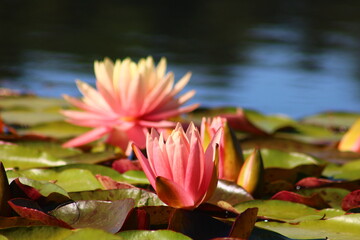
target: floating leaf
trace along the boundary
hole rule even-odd
[[[216,188],[215,191],[211,197],[207,202],[212,203],[216,205],[219,201],[225,201],[231,205],[235,205],[241,202],[252,200],[253,200],[253,198],[250,193],[249,193],[243,188],[235,183],[223,180],[219,180]]]
[[[293,192],[285,191],[280,191],[271,198],[273,200],[280,200],[293,202],[298,203],[300,203],[316,209],[321,209],[330,207],[320,195],[316,193],[310,196],[303,196],[299,194]]]
[[[48,226],[35,226],[31,227],[20,227],[4,229],[0,230],[0,234],[8,238],[8,239],[25,240],[37,240],[41,239],[52,240],[63,240],[65,239],[72,234],[72,231],[68,229],[64,228]]]
[[[10,207],[11,206],[14,211],[22,217],[40,221],[44,224],[46,225],[53,226],[57,226],[67,228],[71,228],[69,225],[62,221],[41,211],[39,206],[33,201],[28,199],[18,198],[14,199],[11,199],[9,202]]]
[[[256,226],[277,232],[291,238],[301,239],[322,238],[327,238],[333,240],[351,240],[358,239],[360,235],[360,214],[349,214],[335,217],[325,220],[309,220],[301,222],[295,224],[272,222],[258,222]]]
[[[45,136],[57,138],[61,139],[70,138],[77,136],[86,132],[90,129],[89,128],[77,126],[63,121],[51,121],[53,122],[48,122],[40,124],[30,126],[29,128],[23,129],[19,129],[19,133],[24,134],[37,134]]]
[[[85,229],[78,229],[73,231],[71,235],[65,238],[64,240],[77,240],[81,239],[92,240],[100,240],[98,239],[105,240],[125,240],[119,236],[117,236],[99,229],[83,228]]]
[[[27,148],[36,149],[39,151],[45,152],[54,157],[59,158],[64,158],[83,153],[79,150],[74,148],[63,148],[60,144],[53,141],[37,141],[33,140],[35,141],[16,141],[16,144]]]
[[[0,102],[0,108],[4,110],[15,109],[26,109],[34,111],[43,111],[51,109],[58,109],[66,107],[70,106],[69,105],[65,100],[58,98],[47,98],[32,96],[22,96],[20,97],[14,97],[2,98]]]
[[[305,117],[301,119],[301,122],[333,129],[339,130],[343,130],[345,128],[349,128],[359,117],[360,119],[360,113],[340,112],[323,112],[325,113],[321,113]]]
[[[9,205],[8,206],[8,201],[11,197],[11,193],[6,173],[3,165],[1,161],[0,164],[0,216],[10,216],[11,214],[11,209]]]
[[[336,216],[343,215],[344,211],[332,209],[324,209],[319,211],[315,209],[302,204],[284,201],[278,200],[254,200],[245,202],[239,204],[234,207],[240,212],[244,211],[249,208],[257,207],[259,209],[258,216],[262,216],[266,218],[279,220],[282,221],[289,221],[298,219],[305,216],[309,216],[313,215],[318,217],[319,219],[324,217],[329,218]]]
[[[28,169],[20,171],[8,171],[8,178],[17,177],[24,177],[40,181],[53,181],[67,192],[84,191],[102,189],[102,186],[93,174],[89,170],[83,169],[66,169],[62,170],[54,169],[38,169],[34,168],[32,169]]]
[[[22,169],[34,167],[41,167],[58,166],[67,164],[67,162],[61,159],[59,159],[45,152],[35,149],[22,146],[14,145],[6,145],[2,144],[0,147],[0,162],[1,160],[6,168],[12,168],[16,167]]]
[[[125,189],[105,190],[91,191],[73,192],[69,193],[71,199],[76,201],[83,200],[98,200],[111,201],[124,199],[131,198],[135,200],[135,207],[148,206],[161,206],[165,205],[158,197],[156,194],[139,188],[132,188],[130,189]]]
[[[360,190],[356,190],[351,192],[343,198],[342,205],[342,209],[345,211],[347,211],[353,208],[359,208],[360,206]]]
[[[141,231],[136,231],[132,230],[130,231],[124,231],[116,234],[116,235],[125,238],[123,239],[140,240],[166,240],[170,239],[177,240],[190,240],[192,239],[180,233],[175,232],[170,230],[166,230],[148,231],[143,230]]]
[[[1,115],[6,123],[16,125],[30,126],[34,126],[40,124],[57,121],[60,121],[64,119],[64,117],[58,113],[40,112],[34,112],[19,110],[10,110],[8,111],[3,111],[2,110]]]
[[[230,231],[229,236],[230,237],[238,238],[243,239],[249,239],[250,236],[253,230],[257,217],[258,209],[256,208],[248,208],[237,217]]]
[[[351,191],[345,189],[332,187],[320,187],[322,188],[302,189],[297,192],[298,193],[307,196],[309,196],[313,194],[318,194],[333,208],[338,209],[342,209],[341,206],[343,198]]]
[[[74,228],[92,228],[101,229],[109,232],[114,233],[118,232],[121,228],[127,216],[130,211],[134,206],[134,199],[124,199],[122,200],[111,201],[89,200],[84,200],[78,201],[64,205],[50,212],[50,215],[54,216],[58,219],[60,219],[67,223]]]
[[[300,165],[310,165],[314,164],[315,165],[324,164],[324,162],[323,161],[319,159],[306,154],[295,152],[287,152],[271,149],[260,149],[261,154],[263,161],[265,169],[266,168],[274,167],[275,168],[284,168],[291,169],[296,167]],[[245,151],[244,152],[244,156],[247,157],[254,150],[250,149]]]

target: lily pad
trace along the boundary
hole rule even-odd
[[[92,228],[101,229],[111,233],[115,233],[120,230],[127,216],[130,211],[134,206],[134,200],[129,198],[127,199],[112,201],[88,200],[83,200],[70,203],[62,206],[50,212],[49,214],[67,223],[74,228]]]
[[[331,217],[343,215],[345,212],[341,210],[331,209],[316,210],[316,209],[307,206],[302,204],[285,201],[277,200],[253,200],[251,201],[244,202],[235,206],[235,209],[240,212],[244,211],[248,208],[252,208],[255,207],[259,208],[258,216],[261,216],[266,218],[278,220],[287,222],[296,220],[305,216],[315,216],[320,219],[325,217],[326,218],[331,218]]]
[[[135,207],[148,206],[164,206],[165,204],[160,200],[156,194],[139,188],[131,188],[129,189],[125,189],[103,190],[92,191],[72,192],[69,193],[71,199],[76,201],[83,200],[98,200],[111,201],[124,199],[131,198],[135,200]]]
[[[351,214],[347,215],[339,216],[324,220],[309,220],[300,222],[296,224],[283,223],[273,222],[258,222],[256,226],[277,232],[291,238],[303,239],[314,238],[326,238],[333,240],[351,240],[358,239],[360,235],[360,214]]]
[[[117,236],[121,236],[125,239],[138,240],[166,240],[170,239],[179,240],[191,240],[191,238],[187,237],[187,236],[180,233],[169,230],[145,231],[147,230],[131,230],[127,231],[124,231],[116,234]]]
[[[272,149],[268,149],[264,148],[260,150],[264,165],[265,168],[282,168],[291,169],[301,165],[317,165],[324,164],[324,161],[306,154],[295,152],[288,152]],[[246,157],[252,153],[254,151],[251,149],[247,149],[249,150],[244,151],[244,156]]]
[[[22,169],[34,167],[41,167],[58,166],[67,164],[67,162],[61,159],[55,157],[43,151],[28,147],[16,145],[10,145],[2,144],[0,147],[0,162],[1,160],[6,168],[18,168]]]
[[[40,181],[50,181],[54,182],[63,189],[68,192],[85,191],[98,189],[102,189],[102,186],[96,178],[91,171],[84,169],[78,169],[74,168],[61,170],[51,169],[38,169],[34,168],[32,169],[28,169],[20,171],[7,171],[8,178],[24,177]]]

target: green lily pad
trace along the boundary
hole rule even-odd
[[[40,181],[53,181],[57,185],[64,189],[67,192],[86,191],[91,190],[102,189],[103,187],[92,173],[91,171],[84,169],[78,169],[74,168],[61,170],[57,169],[38,169],[34,168],[18,171],[7,171],[8,178],[10,179],[18,177],[24,177]]]
[[[360,168],[360,160],[353,160],[353,161],[346,163],[342,165],[334,165],[336,164],[328,165],[324,170],[323,175],[327,177],[330,177],[336,179],[350,180],[348,181],[360,179],[360,174],[359,176]]]
[[[111,201],[124,199],[131,198],[135,200],[135,207],[148,206],[165,206],[165,204],[160,200],[156,194],[139,188],[129,188],[131,189],[126,189],[104,190],[91,191],[73,192],[69,193],[71,199],[76,201],[83,200],[98,200]]]
[[[60,108],[68,108],[69,104],[63,99],[57,98],[47,98],[32,96],[22,96],[18,97],[12,97],[2,98],[0,102],[0,108],[8,110],[9,109],[26,109],[36,111],[43,111],[47,109]]]
[[[324,220],[309,220],[300,222],[296,224],[283,223],[273,222],[258,222],[256,226],[277,232],[291,238],[307,239],[310,238],[326,238],[333,240],[351,240],[358,239],[360,235],[360,214],[351,214],[347,215],[339,216]]]
[[[123,176],[120,173],[113,169],[112,168],[101,165],[91,164],[87,164],[83,163],[85,164],[71,164],[63,166],[58,168],[57,171],[61,171],[59,172],[69,169],[83,169],[88,170],[93,173],[93,175],[99,174],[105,176],[107,176],[117,181],[125,181]]]
[[[313,218],[312,216],[317,216],[316,218],[322,219],[323,218],[329,218],[345,214],[345,212],[341,210],[335,209],[329,209],[317,210],[302,204],[285,201],[277,200],[253,200],[238,204],[234,207],[240,212],[244,211],[248,208],[252,208],[255,207],[259,208],[258,216],[262,216],[267,218],[274,219],[287,222],[296,220],[300,221],[303,217],[309,216]]]
[[[104,231],[99,229],[85,228],[81,229],[77,229],[72,232],[73,233],[64,239],[65,240],[77,240],[81,239],[92,240],[124,240],[124,238],[115,235]]]
[[[52,240],[76,240],[80,239],[95,240],[100,240],[98,239],[107,240],[121,240],[125,238],[97,229],[86,228],[82,229],[71,230],[63,228],[58,227],[46,226],[34,226],[32,227],[20,227],[4,229],[0,230],[0,233],[3,239],[30,240],[37,240],[41,239]]]
[[[33,126],[39,124],[50,122],[59,121],[64,120],[64,116],[63,116],[58,113],[36,112],[27,111],[19,110],[14,110],[12,111],[3,111],[2,110],[1,115],[3,119],[7,124],[11,124],[29,126]]]
[[[301,123],[302,122],[314,125],[321,126],[328,128],[334,128],[340,130],[344,130],[344,128],[349,128],[356,120],[360,118],[360,113],[342,112],[323,112],[325,113],[321,113],[305,117],[305,118],[301,119]]]
[[[297,192],[297,193],[302,195],[309,196],[313,194],[318,194],[333,208],[338,209],[342,209],[341,205],[343,198],[351,191],[344,189],[340,188],[336,188],[324,187],[322,188],[318,188],[302,189],[298,191]]]
[[[68,229],[58,227],[46,226],[34,226],[30,227],[20,227],[4,229],[0,229],[0,235],[7,237],[8,239],[27,240],[37,240],[41,239],[52,240],[61,240],[65,239],[72,234],[72,231]]]
[[[67,164],[67,162],[61,159],[55,157],[43,151],[28,147],[16,145],[0,145],[0,162],[1,160],[6,168],[12,168],[16,167],[22,169],[34,167],[41,167],[58,166]]]
[[[260,150],[264,165],[265,168],[282,168],[291,169],[301,165],[317,165],[322,164],[325,162],[320,159],[311,156],[303,153],[293,152],[288,152],[272,149],[268,149],[264,148]],[[244,155],[245,159],[248,155],[250,155],[253,150],[251,149],[247,149],[249,150],[244,151]]]
[[[39,181],[23,177],[20,177],[19,180],[20,183],[24,185],[29,186],[37,190],[42,196],[47,197],[52,194],[56,193],[64,196],[68,198],[69,198],[69,196],[67,192],[62,188],[56,184],[46,181]]]
[[[17,141],[16,143],[17,145],[25,147],[39,150],[45,152],[54,157],[59,158],[64,158],[83,153],[79,149],[71,148],[63,148],[59,143],[48,141]]]
[[[88,131],[90,129],[89,128],[78,126],[62,121],[50,121],[52,122],[47,122],[35,125],[32,125],[25,129],[18,129],[19,133],[24,134],[35,134],[62,139],[75,137]]]
[[[132,230],[128,231],[124,231],[116,234],[117,236],[121,236],[125,239],[138,240],[166,240],[170,239],[179,240],[191,240],[191,238],[187,237],[187,236],[180,233],[169,230],[145,231],[147,230]]]
[[[127,182],[131,184],[150,184],[148,179],[143,171],[135,170],[130,170],[122,174],[123,181]]]
[[[296,123],[296,121],[284,115],[264,115],[256,111],[245,109],[244,108],[244,112],[247,118],[253,125],[266,132],[270,134],[274,133],[274,132],[280,128],[286,127],[287,126],[291,126]]]

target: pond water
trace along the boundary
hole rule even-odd
[[[134,60],[151,55],[158,61],[162,55],[168,59],[168,69],[174,72],[177,80],[189,70],[193,74],[187,89],[194,89],[198,92],[191,102],[199,102],[203,106],[234,106],[250,108],[267,114],[280,113],[296,118],[328,110],[353,111],[360,111],[360,1],[355,0],[349,1],[272,0],[212,1],[183,1],[179,4],[171,1],[109,1],[79,0],[75,1],[59,0],[50,1],[40,0],[27,1],[13,0],[2,0],[0,6],[0,87],[4,87],[33,92],[41,96],[60,97],[64,93],[74,96],[80,96],[74,82],[76,78],[91,83],[95,82],[93,71],[93,61],[109,57],[113,59],[130,57]]]

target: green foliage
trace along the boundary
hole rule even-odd
[[[205,236],[209,238],[242,236],[246,231],[251,231],[250,240],[279,239],[283,240],[304,239],[357,239],[360,234],[360,215],[356,213],[346,213],[342,208],[346,196],[360,188],[360,153],[341,152],[336,149],[336,144],[343,134],[360,115],[356,113],[328,112],[306,117],[300,120],[295,120],[283,115],[266,115],[251,110],[232,108],[202,109],[188,115],[182,121],[194,120],[199,124],[202,116],[231,115],[233,122],[229,122],[239,141],[245,158],[256,148],[260,149],[264,165],[262,191],[254,196],[235,183],[220,180],[214,194],[207,203],[192,211],[174,209],[165,205],[151,187],[143,171],[133,170],[121,174],[112,167],[113,162],[126,156],[116,148],[105,145],[89,144],[81,148],[63,148],[62,144],[66,139],[77,136],[88,130],[65,122],[58,110],[70,107],[64,100],[34,97],[11,97],[0,100],[1,117],[8,126],[15,128],[17,134],[4,132],[0,134],[0,140],[8,143],[0,145],[0,160],[8,171],[2,170],[0,217],[0,239],[168,239],[190,240],[192,236]],[[358,211],[360,200],[353,193],[346,202],[352,212]],[[308,202],[300,200],[312,197],[322,200],[322,205],[310,207]],[[273,196],[282,191],[288,194],[288,199],[274,201]],[[248,209],[252,209],[254,216],[240,215]],[[20,216],[15,216],[11,210],[16,210]]]

